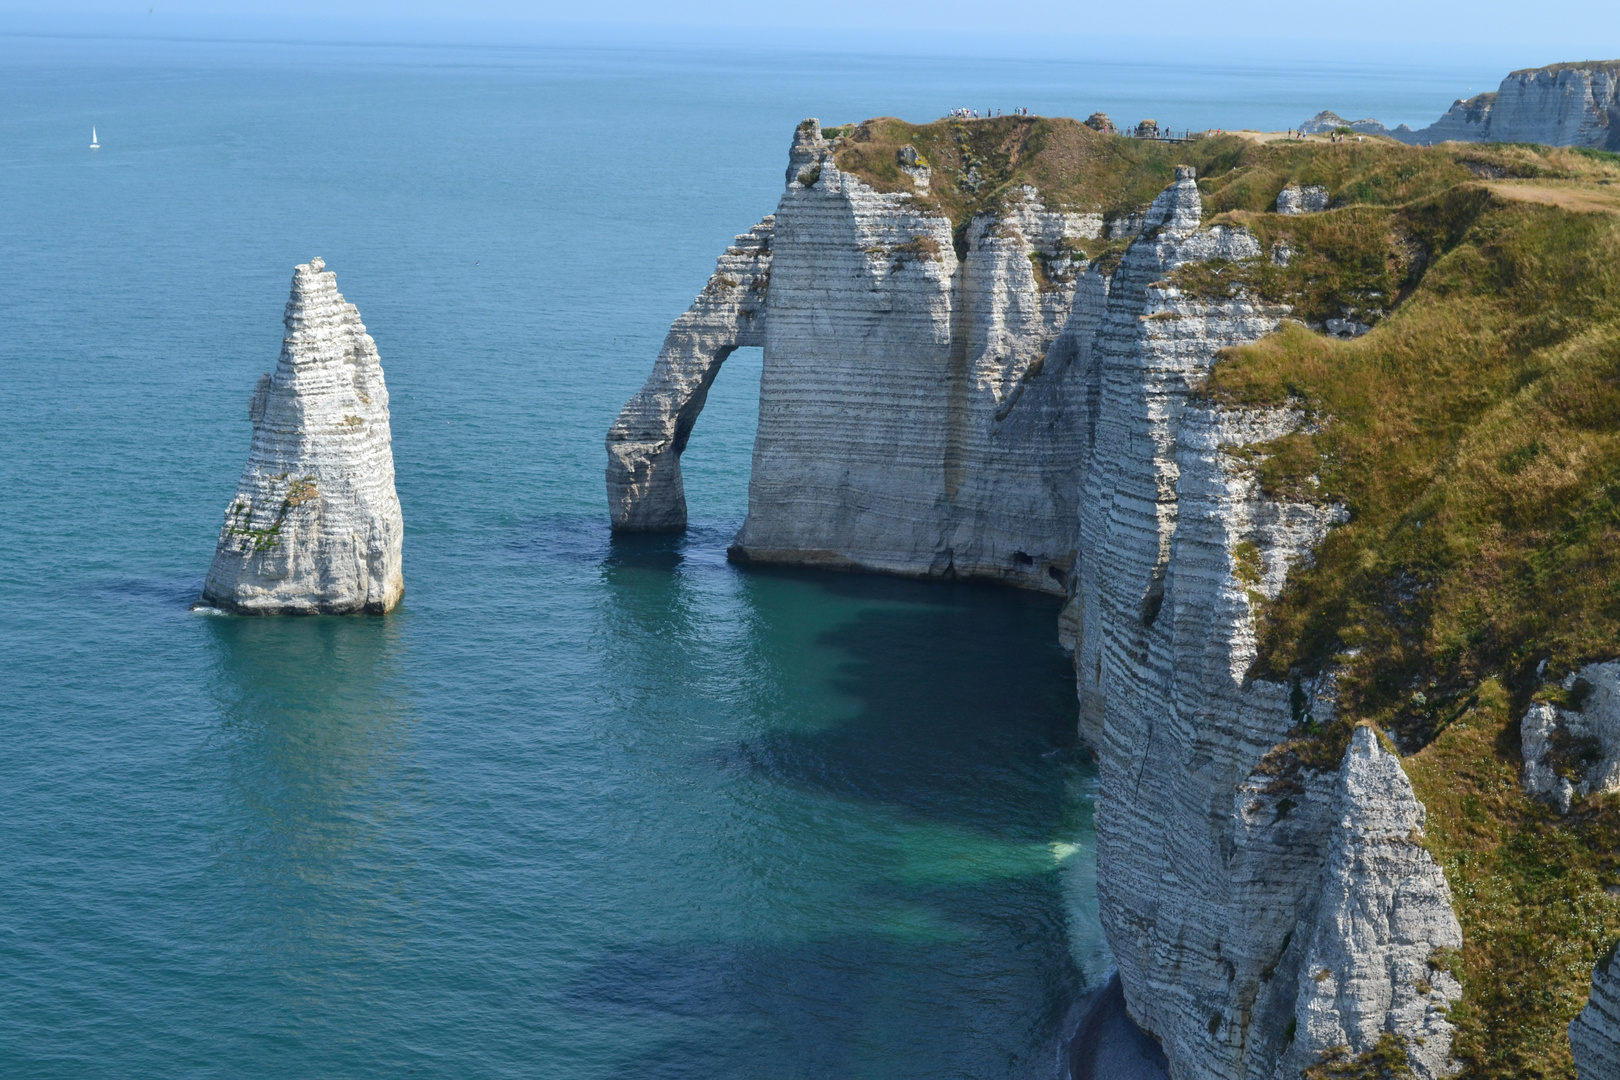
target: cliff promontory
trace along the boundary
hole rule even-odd
[[[204,604],[244,614],[306,614],[383,613],[395,607],[402,595],[402,515],[395,490],[388,399],[377,349],[354,307],[337,291],[335,277],[318,258],[296,268],[285,313],[286,334],[276,371],[260,377],[248,411],[253,433],[248,461],[226,513],[203,593]]]
[[[719,355],[738,344],[761,343],[765,361],[748,512],[733,558],[1003,581],[1064,596],[1059,632],[1074,654],[1081,734],[1098,758],[1097,845],[1101,912],[1130,1016],[1162,1047],[1174,1080],[1381,1076],[1569,1077],[1601,1021],[1568,1029],[1588,997],[1604,1008],[1592,971],[1620,930],[1620,795],[1607,790],[1607,698],[1587,690],[1620,639],[1620,211],[1620,161],[1600,152],[1497,146],[1131,140],[1068,121],[1016,117],[797,129],[776,215],[731,249],[608,439],[615,522],[681,520],[652,475],[683,448]],[[1540,790],[1543,765],[1580,795],[1563,815]],[[1546,754],[1521,746],[1526,729],[1545,733]]]
[[[1571,62],[1514,71],[1503,79],[1498,90],[1455,101],[1451,108],[1431,125],[1415,130],[1403,125],[1391,130],[1374,120],[1346,121],[1331,112],[1323,112],[1301,126],[1306,133],[1330,131],[1342,126],[1367,134],[1384,135],[1414,145],[1431,145],[1448,141],[1475,142],[1516,142],[1620,150],[1620,60]]]
[[[738,560],[853,568],[926,576],[991,578],[1064,594],[1078,540],[1077,503],[1084,460],[1071,451],[1089,441],[1087,395],[1094,394],[1088,324],[1101,317],[1108,279],[1093,264],[1116,257],[1142,225],[1141,212],[1173,171],[1165,144],[1129,143],[1070,121],[1021,118],[912,125],[888,118],[824,132],[814,119],[799,126],[790,151],[786,188],[774,215],[728,252],[690,311],[675,323],[645,388],[625,407],[609,434],[608,491],[615,529],[679,529],[686,519],[677,463],[719,363],[738,345],[763,345],[762,404],[747,517],[732,550]]]

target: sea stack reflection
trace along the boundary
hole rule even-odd
[[[203,603],[244,614],[384,613],[402,597],[402,515],[395,489],[387,392],[376,346],[354,308],[337,290],[334,274],[317,258],[296,267],[285,315],[286,334],[276,371],[261,377],[249,405],[253,431],[249,458],[225,517],[203,594]]]

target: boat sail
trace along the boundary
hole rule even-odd
[[[92,132],[92,141],[90,145],[90,149],[99,149],[100,145],[97,136],[95,127],[93,125]]]

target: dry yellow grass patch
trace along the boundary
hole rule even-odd
[[[1531,181],[1503,180],[1489,182],[1485,185],[1495,193],[1505,198],[1554,206],[1577,213],[1620,213],[1620,185],[1584,183],[1580,181]]]

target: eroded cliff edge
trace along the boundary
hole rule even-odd
[[[1516,71],[1503,78],[1498,90],[1459,100],[1434,124],[1416,131],[1397,130],[1393,137],[1424,146],[1449,140],[1466,141],[1523,142],[1620,150],[1620,60],[1563,63]]]
[[[1430,952],[1461,945],[1443,874],[1401,829],[1410,858],[1373,861],[1342,834],[1363,819],[1421,820],[1422,812],[1395,759],[1360,736],[1354,746],[1377,765],[1378,782],[1368,782],[1354,749],[1337,777],[1320,769],[1273,776],[1261,763],[1300,721],[1290,685],[1252,678],[1256,613],[1345,512],[1333,504],[1268,498],[1248,450],[1272,443],[1305,426],[1300,408],[1229,409],[1187,399],[1223,349],[1259,339],[1287,312],[1248,295],[1218,298],[1189,295],[1169,280],[1178,267],[1217,260],[1230,264],[1264,257],[1254,236],[1244,228],[1200,227],[1201,199],[1190,167],[1148,212],[1145,230],[1116,270],[1097,346],[1103,389],[1081,507],[1082,537],[1074,600],[1082,734],[1099,751],[1098,874],[1101,908],[1132,1016],[1163,1043],[1173,1078],[1294,1076],[1337,1046],[1352,1056],[1373,1052],[1386,1031],[1402,1040],[1420,1077],[1449,1073],[1449,1027],[1427,1018],[1457,997],[1457,984],[1434,986],[1412,1007]],[[1389,913],[1387,897],[1416,895],[1423,916]],[[1328,691],[1312,705],[1324,719],[1334,706]],[[1378,925],[1354,918],[1362,910],[1384,912]],[[1389,951],[1397,942],[1406,960],[1394,963]],[[1335,990],[1322,994],[1325,970]]]
[[[1589,517],[1571,523],[1574,475],[1601,507],[1620,444],[1573,433],[1602,430],[1616,302],[1614,222],[1596,209],[1577,212],[1494,178],[1522,176],[1596,200],[1620,172],[1600,158],[1518,147],[1412,148],[1381,144],[1259,148],[1219,137],[1177,148],[1036,124],[874,122],[828,134],[807,121],[795,137],[763,301],[765,373],[750,511],[737,556],[928,575],[979,575],[1064,593],[1063,635],[1075,654],[1083,734],[1100,758],[1098,838],[1104,917],[1133,1017],[1163,1045],[1176,1077],[1293,1077],[1306,1068],[1397,1063],[1419,1075],[1503,1076],[1514,1060],[1571,1062],[1564,1032],[1600,946],[1584,913],[1603,903],[1603,817],[1557,826],[1561,857],[1581,863],[1555,905],[1521,853],[1545,833],[1543,813],[1522,796],[1518,752],[1488,733],[1516,731],[1529,695],[1612,647],[1617,635],[1597,586],[1549,566],[1605,567],[1597,582],[1620,581]],[[1555,970],[1516,967],[1552,941],[1571,962]],[[1500,933],[1500,922],[1534,909],[1543,937]],[[1531,499],[1561,532],[1527,530],[1522,504]],[[1039,352],[1040,362],[998,368],[995,357]],[[1294,188],[1321,193],[1311,204],[1279,197]],[[1062,243],[1037,220],[1061,214]],[[1507,881],[1514,897],[1479,902]],[[1398,739],[1401,758],[1366,723]]]

